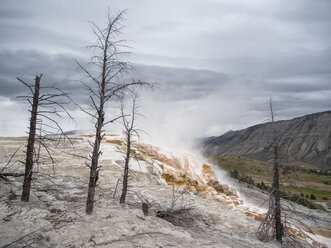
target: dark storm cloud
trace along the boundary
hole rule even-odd
[[[0,87],[1,89],[0,96],[7,97],[13,99],[18,95],[20,95],[26,92],[26,88],[15,78],[19,77],[28,83],[32,83],[36,75],[43,74],[43,83],[50,85],[56,84],[64,90],[73,92],[73,93],[78,94],[77,90],[81,89],[81,84],[78,82],[79,74],[73,57],[68,54],[60,54],[56,55],[48,54],[32,50],[2,51],[0,49]]]
[[[31,18],[33,15],[29,13],[26,12],[26,11],[15,8],[5,7],[1,8],[0,6],[0,20],[11,19],[22,19]]]
[[[230,79],[225,74],[204,70],[195,70],[183,68],[178,68],[162,67],[142,65],[135,65],[135,77],[148,82],[154,82],[158,84],[157,89],[160,93],[158,97],[164,100],[170,101],[175,100],[189,100],[202,98],[211,94],[228,85]]]
[[[282,11],[278,11],[277,14],[278,17],[286,21],[287,20],[291,21],[294,20],[302,22],[310,23],[321,22],[330,22],[329,18],[331,17],[330,10],[331,6],[331,2],[328,0],[312,1],[308,1],[296,0],[291,2],[293,4],[285,6],[287,7],[282,9]]]
[[[3,51],[0,50],[0,87],[1,89],[0,96],[7,97],[13,99],[17,96],[26,92],[26,88],[18,82],[17,77],[19,77],[27,82],[32,82],[35,76],[43,73],[45,84],[55,84],[62,89],[76,95],[80,96],[86,94],[83,86],[80,81],[88,82],[85,77],[76,64],[74,55],[66,54],[58,54],[56,55],[44,53],[33,50]],[[140,65],[135,65],[135,69],[132,76],[137,79],[149,82],[157,83],[156,91],[160,93],[157,97],[168,100],[187,100],[201,98],[214,92],[227,85],[229,80],[224,74],[203,70],[194,70],[182,68],[174,68]],[[86,62],[83,58],[79,58],[82,64]],[[82,104],[83,99],[78,97],[78,101]]]
[[[294,79],[290,78],[282,79],[274,81],[266,82],[266,88],[269,92],[278,93],[290,93],[288,94],[303,92],[310,93],[322,91],[331,91],[331,85],[329,79],[331,76],[331,74],[322,74],[320,75],[316,75],[315,74],[313,78],[303,78],[301,77],[297,79],[295,77]]]

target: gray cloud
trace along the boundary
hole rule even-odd
[[[225,74],[204,70],[195,70],[183,68],[178,68],[162,67],[142,65],[135,65],[135,77],[145,81],[157,83],[158,98],[166,101],[199,99],[209,95],[214,92],[219,90],[223,87],[227,87],[229,79]]]
[[[74,61],[74,57],[69,54],[61,54],[53,55],[40,52],[33,50],[20,50],[12,51],[0,50],[0,85],[1,89],[0,96],[6,97],[13,100],[18,95],[23,94],[26,90],[24,86],[16,80],[17,76],[28,83],[32,83],[36,75],[44,74],[43,83],[50,85],[56,84],[63,88],[63,90],[75,92],[75,89],[79,89],[82,85],[78,82],[79,76],[77,66]]]
[[[237,129],[268,120],[268,100],[271,95],[274,100],[278,117],[283,119],[300,115],[329,109],[331,89],[328,83],[328,74],[313,75],[309,78],[305,77],[287,77],[279,78],[275,77],[265,81],[260,81],[254,76],[225,74],[204,70],[195,70],[184,68],[174,68],[136,64],[133,76],[138,79],[150,82],[155,82],[159,85],[151,92],[144,93],[141,102],[146,119],[141,120],[141,125],[152,135],[153,139],[168,145],[178,145],[178,141],[189,143],[194,136],[213,135],[232,129]],[[78,70],[74,60],[74,55],[66,54],[55,55],[33,51],[18,50],[20,51],[1,51],[0,56],[5,59],[0,61],[0,80],[1,94],[4,105],[2,112],[6,112],[7,121],[3,119],[2,130],[8,134],[10,129],[17,131],[11,121],[7,122],[11,116],[26,116],[22,107],[15,104],[15,96],[23,94],[27,90],[16,81],[16,75],[29,82],[38,74],[44,73],[44,81],[48,84],[55,83],[64,90],[72,93],[77,102],[84,104],[87,100],[86,92],[79,81],[85,79],[82,73]],[[89,118],[85,115],[76,111],[75,115],[77,119],[79,129],[87,129],[89,124]],[[20,136],[25,128],[24,121],[22,120]],[[169,133],[175,137],[170,138]]]
[[[30,14],[25,12],[25,11],[15,8],[7,7],[3,7],[5,8],[0,8],[0,19],[4,20],[3,21],[7,19],[23,19],[30,18],[33,16]]]
[[[308,0],[293,0],[290,4],[284,0],[256,1],[232,0],[216,1],[212,0],[152,1],[116,0],[111,3],[111,8],[128,9],[125,22],[126,28],[123,35],[136,52],[131,61],[137,66],[133,76],[138,79],[159,83],[153,92],[144,93],[142,100],[146,117],[141,123],[153,137],[157,137],[164,143],[168,141],[173,144],[179,140],[187,142],[195,136],[214,135],[232,129],[237,129],[268,120],[268,100],[272,95],[279,118],[289,118],[320,111],[329,110],[331,105],[331,3],[327,0],[312,1]],[[18,126],[11,133],[21,133],[19,125],[8,121],[16,110],[25,118],[24,110],[17,105],[15,96],[24,92],[24,88],[14,79],[18,76],[28,81],[33,79],[38,73],[44,73],[46,82],[56,83],[64,89],[73,93],[76,100],[82,103],[86,100],[86,94],[78,81],[84,78],[73,60],[78,59],[85,63],[88,52],[82,48],[95,40],[90,29],[89,20],[101,25],[105,23],[108,1],[49,1],[33,0],[29,1],[3,0],[0,9],[0,101],[1,129],[4,134],[9,133],[11,126]],[[79,125],[88,126],[86,118],[76,111]]]

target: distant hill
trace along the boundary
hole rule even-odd
[[[331,111],[317,113],[308,115],[290,120],[285,120],[276,122],[281,138],[279,146],[279,153],[281,161],[286,162],[305,162],[315,166],[321,169],[331,170]],[[272,123],[266,123],[253,126],[242,130],[229,132],[217,137],[212,137],[201,142],[204,152],[208,155],[228,155],[243,156],[266,161],[270,160],[271,156],[270,152],[272,136]]]

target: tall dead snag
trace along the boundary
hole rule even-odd
[[[30,121],[29,134],[26,154],[25,171],[21,201],[23,201],[28,202],[29,200],[30,190],[32,178],[32,172],[34,161],[34,146],[36,133],[37,117],[38,105],[39,101],[40,81],[42,77],[42,73],[40,76],[36,76],[33,94],[33,98],[31,114]]]
[[[133,141],[132,139],[134,135],[139,136],[138,130],[135,125],[136,118],[138,114],[137,111],[138,111],[137,102],[137,95],[133,93],[132,100],[132,105],[131,109],[130,118],[127,117],[124,112],[123,101],[121,104],[122,119],[122,123],[124,128],[124,133],[126,137],[126,143],[125,160],[123,178],[123,182],[122,193],[120,199],[120,203],[125,203],[125,200],[127,192],[128,185],[129,171],[129,164],[130,160],[131,146]]]
[[[271,196],[273,199],[273,204],[272,208],[274,208],[274,213],[273,214],[275,225],[275,234],[276,240],[282,243],[283,230],[283,226],[281,222],[281,208],[280,199],[279,178],[279,171],[278,152],[279,136],[276,125],[274,121],[274,114],[272,105],[272,101],[270,98],[270,107],[271,117],[273,128],[272,148],[273,156],[273,174],[272,189]]]
[[[268,241],[275,239],[285,247],[319,247],[320,244],[307,235],[307,233],[314,233],[310,225],[317,225],[316,219],[312,213],[305,213],[297,208],[294,203],[284,200],[281,201],[280,183],[279,170],[280,168],[278,152],[279,144],[281,139],[284,135],[284,130],[281,134],[274,119],[274,114],[272,102],[270,98],[270,107],[272,130],[272,142],[271,147],[273,166],[273,176],[271,184],[272,185],[268,201],[269,205],[265,218],[262,221],[257,232],[257,237],[262,241]]]
[[[140,81],[133,81],[129,83],[123,81],[120,77],[125,73],[129,72],[131,68],[130,64],[124,60],[130,53],[122,50],[127,47],[124,43],[125,41],[119,38],[123,27],[121,24],[125,11],[117,12],[113,14],[109,11],[107,24],[105,28],[99,28],[96,24],[92,23],[93,27],[93,32],[96,37],[96,41],[94,45],[88,46],[92,51],[93,55],[86,67],[77,62],[78,65],[90,80],[90,84],[84,84],[89,94],[91,108],[94,112],[82,109],[86,113],[92,117],[95,125],[95,137],[94,141],[91,145],[93,150],[88,167],[90,168],[90,175],[87,200],[86,205],[86,213],[91,214],[93,210],[94,198],[100,167],[98,162],[101,154],[100,147],[101,142],[105,134],[103,128],[108,124],[113,122],[121,117],[114,118],[106,122],[105,115],[106,104],[115,98],[124,94],[131,87],[149,85]]]
[[[31,94],[26,96],[18,96],[18,98],[23,98],[31,105],[31,115],[30,120],[28,141],[26,153],[25,168],[24,178],[21,201],[29,202],[30,191],[32,179],[34,165],[40,162],[41,155],[40,152],[42,147],[46,150],[47,156],[54,165],[54,161],[48,146],[48,141],[58,141],[63,138],[67,138],[56,119],[57,117],[61,118],[63,113],[72,118],[68,111],[66,110],[65,105],[69,103],[68,99],[70,100],[68,94],[59,89],[54,86],[41,86],[42,73],[40,76],[36,76],[34,84],[28,84],[21,79],[17,78],[20,82],[28,88]],[[38,145],[38,149],[36,149],[35,145]],[[68,100],[64,100],[65,97]]]
[[[281,205],[280,200],[279,177],[279,170],[278,151],[278,147],[280,139],[279,132],[278,134],[278,129],[274,120],[274,113],[272,103],[272,99],[270,99],[270,108],[272,127],[272,148],[271,146],[273,157],[273,171],[272,186],[269,198],[269,206],[268,211],[264,220],[261,224],[258,231],[261,240],[267,241],[274,238],[282,244],[282,240],[284,228],[281,219]]]

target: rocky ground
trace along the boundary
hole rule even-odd
[[[116,146],[104,145],[103,149],[104,153],[101,161],[102,169],[96,194],[96,199],[93,215],[85,215],[85,206],[89,169],[85,166],[83,157],[89,155],[88,137],[74,137],[75,149],[70,148],[68,143],[66,147],[55,149],[56,164],[54,168],[50,165],[39,168],[39,172],[35,177],[29,203],[24,203],[20,201],[22,178],[9,178],[9,181],[0,180],[0,247],[7,247],[181,247],[281,247],[277,242],[262,243],[257,239],[255,233],[260,223],[252,217],[246,216],[241,209],[248,208],[245,204],[236,209],[236,204],[222,205],[219,199],[204,198],[203,194],[188,192],[183,193],[176,203],[178,207],[184,204],[194,209],[182,218],[172,223],[156,216],[157,212],[170,206],[173,195],[173,188],[162,179],[157,169],[153,170],[142,162],[133,164],[129,192],[126,204],[119,204],[119,196],[121,188],[119,183],[115,194],[115,189],[118,181],[121,177],[123,169],[121,165],[123,160],[121,153],[116,152]],[[3,169],[11,154],[26,140],[21,138],[9,139],[1,138],[0,143],[0,161]],[[9,165],[6,171],[17,172],[23,171],[23,166],[17,163]],[[144,216],[141,207],[142,202],[148,202],[150,207],[148,216]],[[327,226],[330,221],[329,216],[324,213],[323,223]],[[16,160],[24,158],[24,150],[17,152]],[[251,195],[244,186],[242,192],[244,199]],[[255,195],[251,200],[261,198]],[[331,239],[323,239],[326,244]]]

